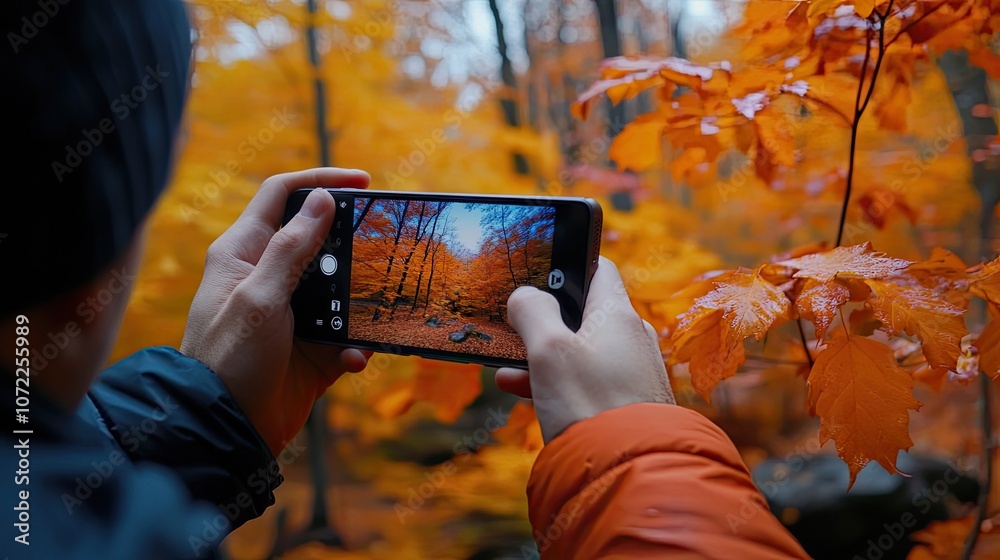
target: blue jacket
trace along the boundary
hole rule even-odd
[[[274,503],[273,491],[282,481],[277,461],[218,377],[207,366],[168,347],[147,348],[113,365],[99,376],[74,416],[58,410],[37,391],[31,392],[27,424],[18,423],[13,378],[5,376],[1,407],[11,427],[1,433],[4,460],[0,471],[4,522],[0,531],[0,557],[46,559],[164,559],[212,557],[224,536]]]

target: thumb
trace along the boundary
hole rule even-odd
[[[516,289],[508,299],[508,318],[511,325],[523,339],[529,357],[551,350],[552,344],[573,334],[563,322],[559,304],[555,297],[534,287],[527,286]]]
[[[308,195],[298,213],[281,229],[272,236],[256,266],[245,281],[268,296],[273,303],[287,305],[302,273],[312,261],[328,235],[336,211],[334,199],[325,189],[317,188]]]

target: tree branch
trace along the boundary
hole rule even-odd
[[[886,51],[885,36],[885,23],[886,17],[892,10],[893,0],[889,1],[885,14],[875,12],[879,23],[879,35],[878,52],[874,69],[862,102],[867,67],[870,60],[871,38],[872,28],[870,22],[865,37],[865,55],[861,70],[858,88],[855,103],[855,113],[853,122],[851,126],[851,135],[849,155],[849,161],[844,200],[840,217],[837,237],[835,246],[841,246],[853,184],[857,142],[857,137],[860,121],[871,99],[881,65]]]

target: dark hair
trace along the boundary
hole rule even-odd
[[[0,21],[8,44],[0,46],[3,77],[0,93],[1,124],[6,135],[0,190],[0,270],[3,274],[0,318],[45,301],[94,279],[125,251],[166,185],[172,166],[171,156],[182,118],[191,61],[192,33],[184,5],[178,0],[6,0],[0,4]]]

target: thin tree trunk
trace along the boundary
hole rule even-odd
[[[418,275],[413,301],[411,308],[411,314],[417,307],[420,291],[428,256],[437,227],[438,220],[441,212],[445,204],[444,202],[438,202],[437,209],[434,218],[429,238],[424,251],[423,256]]]
[[[431,263],[430,272],[425,292],[425,297],[423,317],[427,317],[427,312],[429,305],[429,299],[431,295],[432,285],[434,277],[436,265],[436,255],[441,243],[440,238],[435,244],[431,254]],[[429,241],[430,243],[434,243],[433,236]]]
[[[423,234],[426,233],[426,226],[423,222],[426,210],[426,202],[421,202],[421,208],[414,236],[414,241],[408,254],[403,261],[403,269],[399,283],[392,304],[390,315],[390,319],[393,317],[403,290],[409,270],[410,263],[422,238]]]
[[[507,125],[514,129],[520,126],[520,119],[517,101],[513,96],[517,94],[517,82],[507,50],[507,46],[504,34],[504,27],[496,0],[489,0],[489,6],[494,19],[497,38],[498,49],[501,59],[501,78],[506,90],[505,94],[500,96],[500,103]],[[520,175],[528,175],[528,164],[525,155],[516,151],[512,154],[515,170]]]
[[[389,287],[390,277],[403,228],[405,224],[406,215],[410,201],[406,200],[401,214],[397,216],[396,233],[394,239],[394,243],[392,252],[389,257],[379,303],[373,315],[372,322],[377,321],[381,316],[381,309],[388,304],[388,302],[385,294]]]
[[[502,207],[500,212],[501,220],[501,229],[505,246],[509,271],[515,288],[518,284],[513,270],[512,261],[512,257],[510,245],[506,227],[506,211]]]
[[[615,5],[615,0],[595,0],[598,15],[604,58],[611,58],[621,56],[621,49],[618,31],[618,20]],[[606,101],[609,118],[607,130],[610,138],[614,138],[625,125],[625,107],[623,103],[615,105],[608,100]]]

